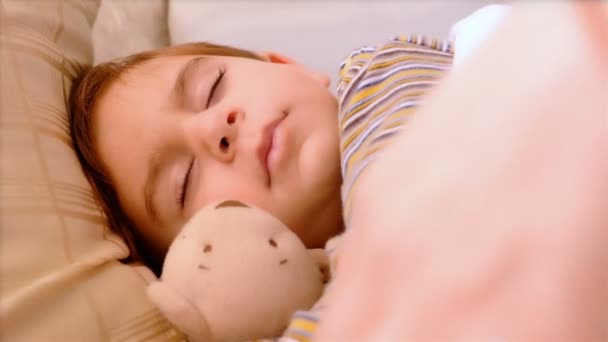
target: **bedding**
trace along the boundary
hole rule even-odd
[[[95,64],[147,50],[158,48],[169,44],[169,38],[167,20],[168,0],[101,0],[98,14],[92,29],[92,37],[94,58],[93,63]]]
[[[129,255],[125,243],[109,230],[83,174],[71,144],[66,106],[71,81],[84,66],[93,63],[91,28],[95,20],[99,2],[79,0],[2,0],[0,6],[0,236],[0,330],[4,341],[70,341],[179,340],[183,337],[166,321],[149,301],[144,290],[151,272],[140,266],[122,264],[119,260]]]

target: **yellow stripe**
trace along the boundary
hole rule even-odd
[[[421,62],[425,64],[438,64],[447,66],[451,65],[449,61],[450,61],[450,57],[446,55],[440,55],[434,54],[430,51],[424,51],[422,55],[418,54],[413,51],[409,51],[407,56],[396,58],[391,59],[383,62],[372,65],[368,70],[375,70],[383,68],[392,66],[395,64],[406,62]]]
[[[352,142],[358,135],[362,130],[368,126],[368,122],[379,116],[384,114],[388,109],[394,106],[397,102],[401,102],[409,98],[413,98],[420,97],[427,93],[427,91],[419,90],[414,90],[404,94],[396,97],[379,109],[373,113],[370,117],[366,118],[361,122],[359,127],[352,132],[347,136],[343,138],[343,141],[341,145],[341,150],[345,151]],[[397,116],[407,115],[413,108],[404,108],[409,110],[405,112],[401,110],[391,114],[390,118]]]
[[[375,85],[359,91],[350,100],[346,105],[343,105],[344,108],[348,108],[356,103],[366,99],[365,103],[359,106],[362,106],[345,117],[346,118],[350,117],[358,112],[375,99],[380,97],[389,92],[396,87],[409,82],[413,83],[417,83],[430,80],[436,81],[438,77],[431,77],[434,76],[442,76],[445,72],[440,70],[436,70],[418,68],[411,70],[405,70],[394,75]],[[412,79],[414,76],[428,75],[428,78],[422,78]],[[389,87],[387,85],[398,79],[403,79]]]
[[[368,128],[369,122],[378,116],[382,115],[389,107],[393,106],[397,102],[405,100],[401,97],[397,97],[389,103],[384,106],[376,112],[370,114],[373,114],[373,116],[363,119],[359,126],[352,131],[350,133],[348,136],[343,137],[340,147],[340,150],[344,153],[353,142],[359,135],[360,133]],[[414,94],[411,94],[412,97],[418,96],[423,94],[423,91],[419,91]],[[405,112],[397,115],[398,116],[406,114]]]
[[[425,81],[437,82],[439,80],[435,77],[430,77],[428,78],[420,78],[415,80],[409,79],[402,79],[394,84],[390,87],[387,87],[384,82],[379,83],[380,88],[385,87],[383,90],[371,96],[373,92],[361,91],[361,93],[369,93],[368,98],[361,104],[359,104],[357,110],[351,110],[348,115],[345,115],[340,124],[340,132],[343,132],[346,126],[346,121],[355,115],[368,108],[369,105],[378,98],[382,97],[388,92],[395,88],[407,83],[419,83]],[[410,91],[405,95],[415,97],[426,92],[417,89]],[[343,140],[343,146],[348,146],[354,140],[349,136]],[[344,108],[351,107],[356,101],[352,99]],[[362,129],[358,128],[355,132],[360,133]],[[396,78],[400,78],[404,75],[396,75]],[[373,118],[377,117],[378,113],[374,113]],[[363,121],[367,124],[369,118]],[[404,97],[399,97],[400,101],[404,99]],[[392,76],[389,80],[393,80]],[[360,98],[365,100],[365,97]]]
[[[285,336],[295,340],[299,342],[309,342],[313,341],[309,338],[292,332],[289,333],[285,335]]]
[[[290,325],[290,327],[291,327],[302,330],[312,333],[316,330],[317,325],[316,322],[315,322],[300,318],[297,318],[293,319]]]
[[[357,61],[362,59],[369,60],[369,58],[373,56],[374,53],[366,52],[362,52],[350,58],[353,59],[351,60]]]

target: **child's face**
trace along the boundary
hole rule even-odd
[[[137,226],[138,233],[159,252],[163,253],[180,228],[195,211],[213,200],[236,199],[265,209],[286,223],[310,247],[321,246],[327,238],[341,229],[339,140],[337,122],[337,101],[328,90],[328,79],[276,55],[268,55],[268,62],[232,57],[200,56],[178,56],[162,57],[136,67],[111,86],[98,102],[94,116],[94,139],[104,165],[116,189],[122,207]]]

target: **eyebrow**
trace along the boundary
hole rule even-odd
[[[165,162],[167,158],[166,148],[162,148],[153,152],[152,152],[148,160],[148,166],[143,191],[145,207],[146,212],[152,219],[152,221],[158,221],[158,209],[156,205],[156,195],[160,176],[166,163]],[[201,56],[192,58],[183,64],[174,82],[174,85],[170,95],[179,102],[185,98],[186,94],[186,85],[187,77],[190,73],[191,69],[197,66],[199,62],[206,60],[208,59],[204,57]]]

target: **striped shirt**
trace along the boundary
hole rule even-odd
[[[346,229],[350,226],[351,206],[352,201],[351,194],[356,186],[359,178],[377,155],[376,152],[384,148],[398,132],[404,130],[408,121],[431,89],[451,67],[453,55],[452,43],[445,41],[429,40],[421,36],[399,36],[377,47],[364,47],[353,52],[340,66],[340,79],[337,86],[339,110],[341,165],[343,179],[342,196]],[[318,322],[318,318],[324,307],[324,299],[332,287],[329,283],[324,295],[310,311],[299,311],[295,313],[290,325],[280,341],[311,341]],[[339,241],[339,237],[330,240],[326,248],[330,256],[330,268],[335,269],[335,257],[331,256]]]

